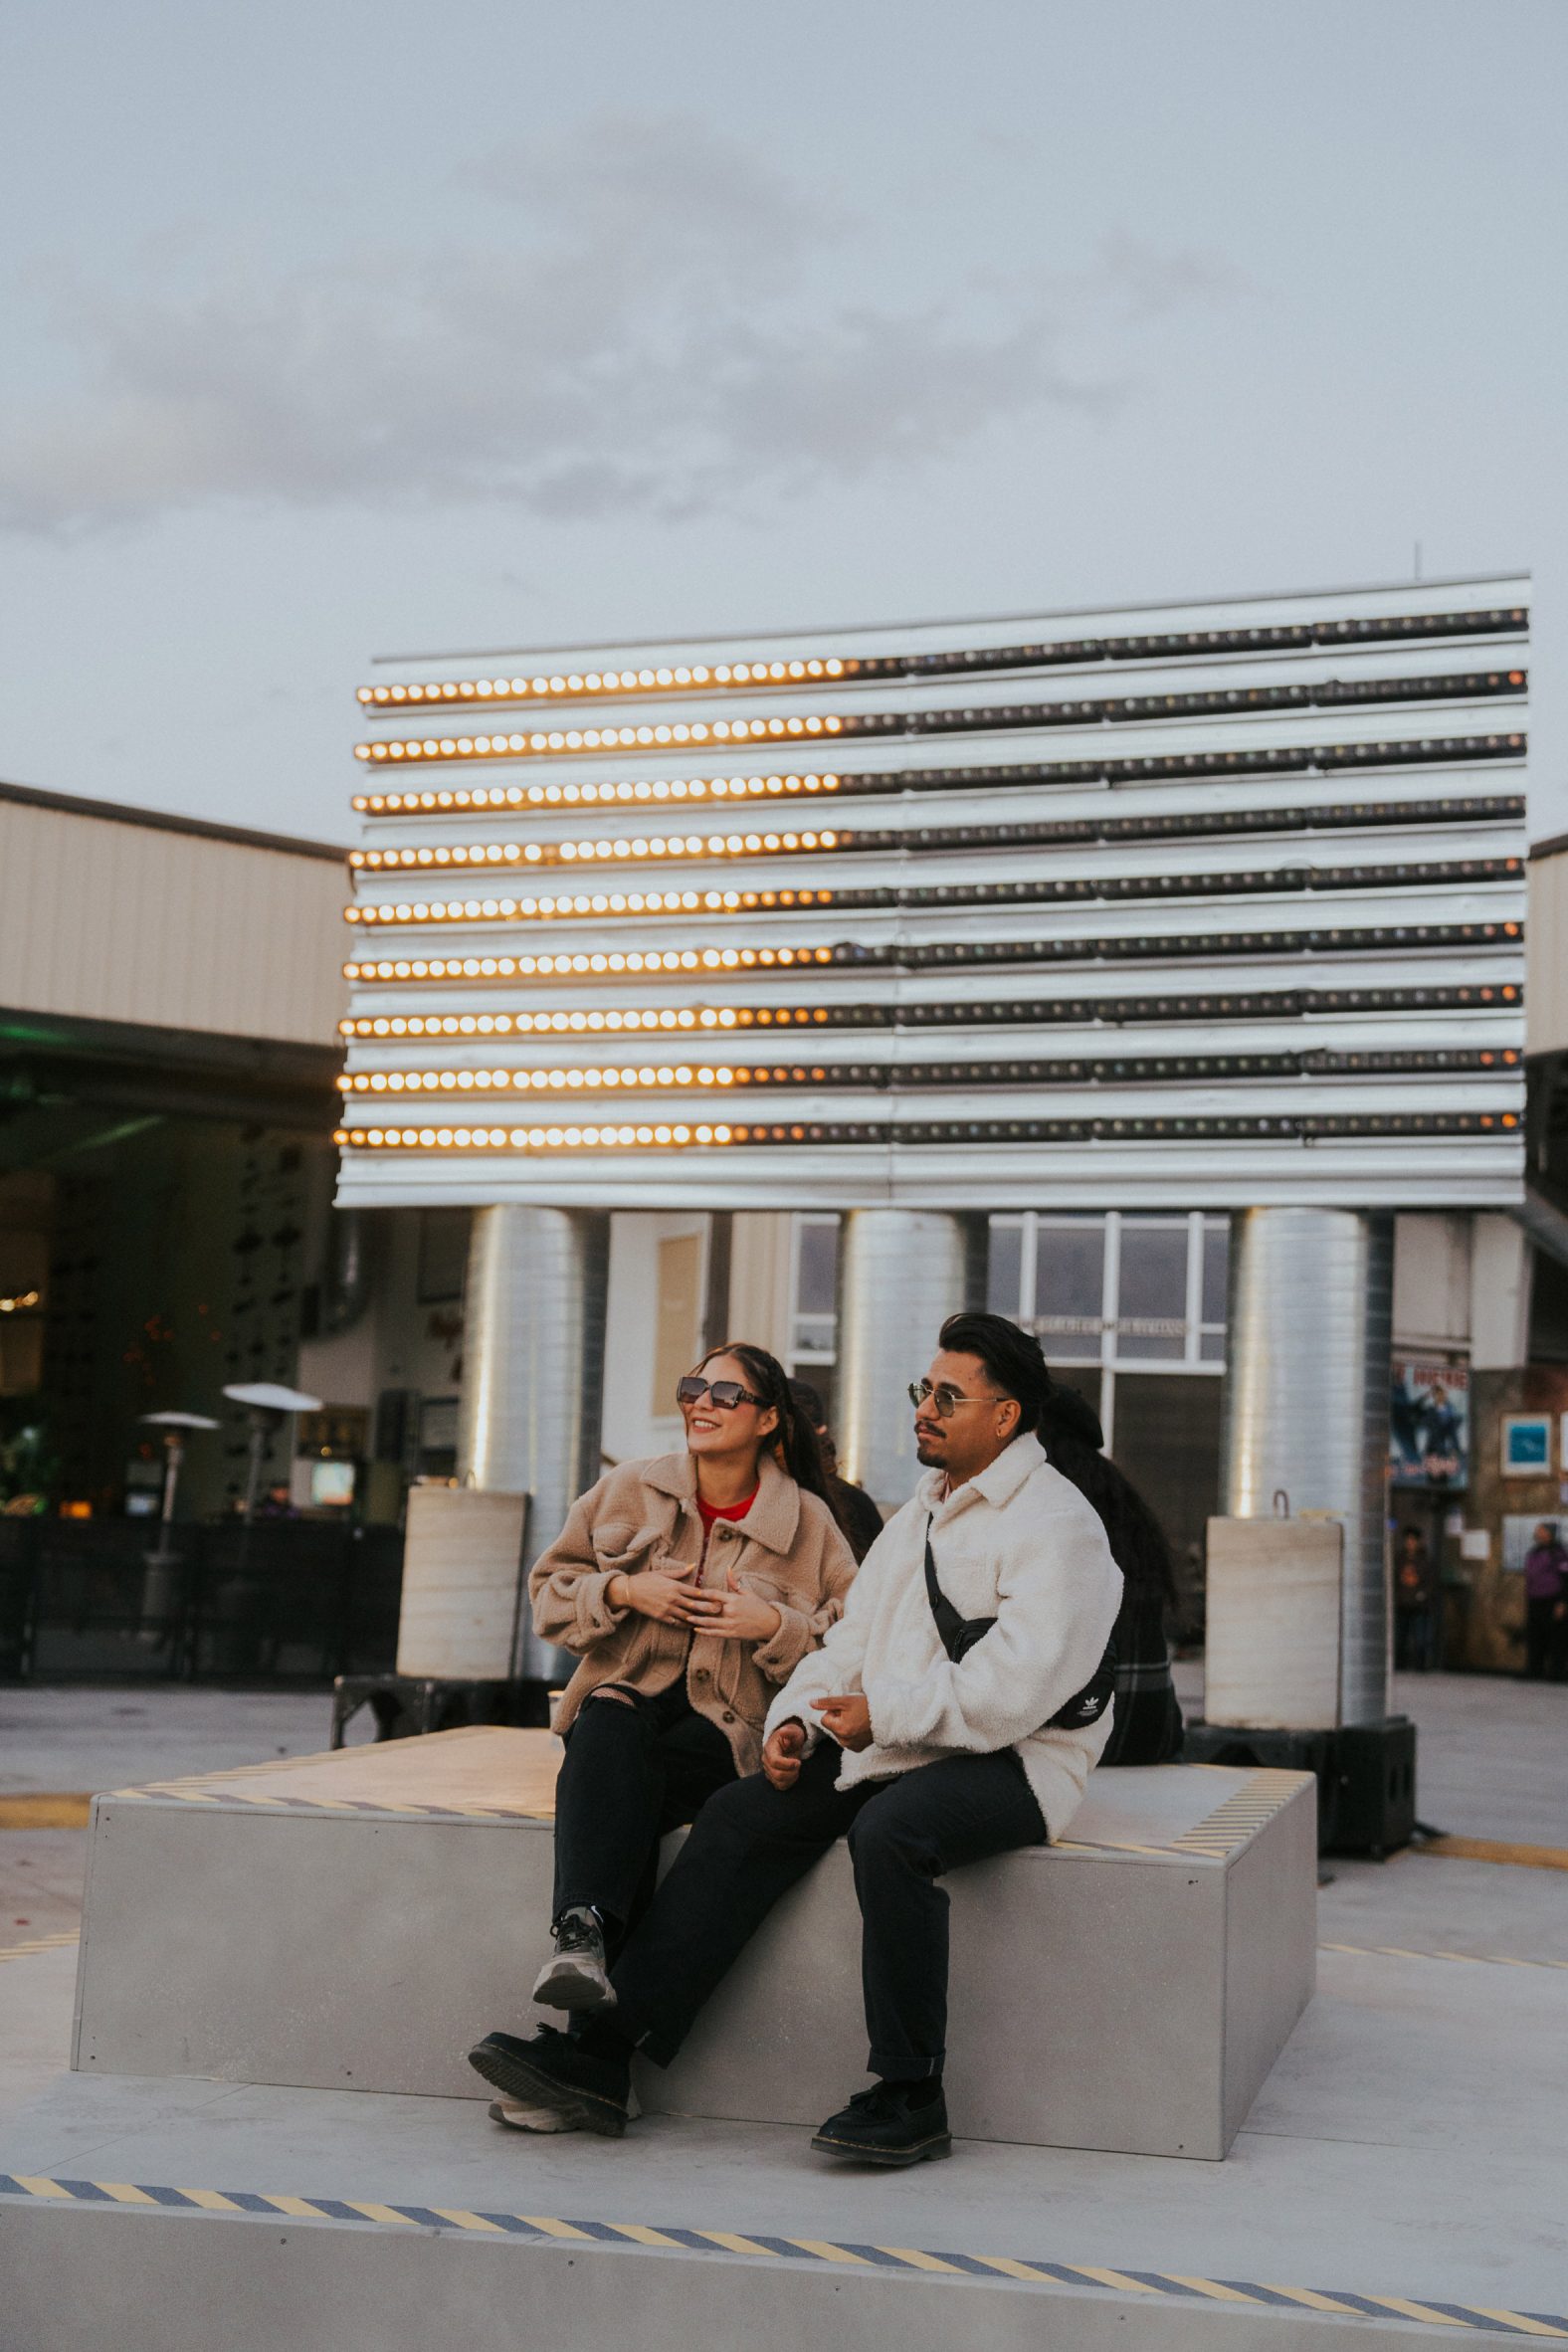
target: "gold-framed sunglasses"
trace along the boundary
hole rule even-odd
[[[907,1394],[916,1410],[929,1401],[934,1405],[938,1418],[947,1420],[961,1407],[972,1403],[1014,1401],[1002,1396],[968,1397],[947,1383],[933,1384],[926,1378],[907,1384]]]

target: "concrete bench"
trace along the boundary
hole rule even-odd
[[[526,1991],[542,1955],[550,1900],[553,1786],[560,1750],[547,1732],[477,1727],[98,1796],[94,1802],[73,2059],[78,2070],[438,2095],[489,2096],[463,2060],[467,2046],[488,2027],[527,2030]],[[1209,2158],[1223,2157],[1314,1987],[1316,1847],[1314,1780],[1306,1774],[1209,1766],[1097,1772],[1063,1845],[1013,1855],[953,1875],[951,2105],[955,2132],[978,2139]],[[858,1912],[842,1844],[780,1905],[712,2003],[675,2067],[642,2069],[641,2096],[650,2110],[813,2126],[865,2078]]]

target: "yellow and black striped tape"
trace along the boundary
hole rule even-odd
[[[561,2242],[702,2255],[720,2253],[766,2261],[783,2259],[865,2270],[890,2270],[951,2279],[1006,2279],[1043,2287],[1070,2287],[1258,2308],[1290,2309],[1340,2316],[1419,2320],[1507,2336],[1568,2341],[1568,2314],[1520,2311],[1399,2295],[1297,2287],[1068,2262],[787,2237],[747,2232],[548,2217],[280,2194],[0,2175],[0,2200],[44,2201],[241,2217],[504,2237],[523,2243]]]

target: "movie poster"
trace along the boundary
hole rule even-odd
[[[1468,1486],[1469,1455],[1469,1368],[1398,1360],[1392,1367],[1390,1470],[1394,1485],[1456,1492]]]

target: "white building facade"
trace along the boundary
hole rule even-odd
[[[761,1339],[832,1392],[844,1466],[889,1504],[913,1474],[902,1384],[925,1363],[942,1313],[984,1301],[1036,1327],[1052,1363],[1094,1395],[1118,1456],[1146,1477],[1215,1460],[1230,1508],[1267,1508],[1274,1486],[1347,1520],[1345,1676],[1351,1720],[1381,1709],[1383,1501],[1396,1211],[1516,1221],[1525,1207],[1523,1013],[1528,582],[1504,578],[965,623],[377,665],[359,694],[362,843],[352,863],[340,1204],[475,1208],[459,1469],[534,1491],[536,1540],[599,1464],[674,1438],[673,1379],[726,1329]]]

